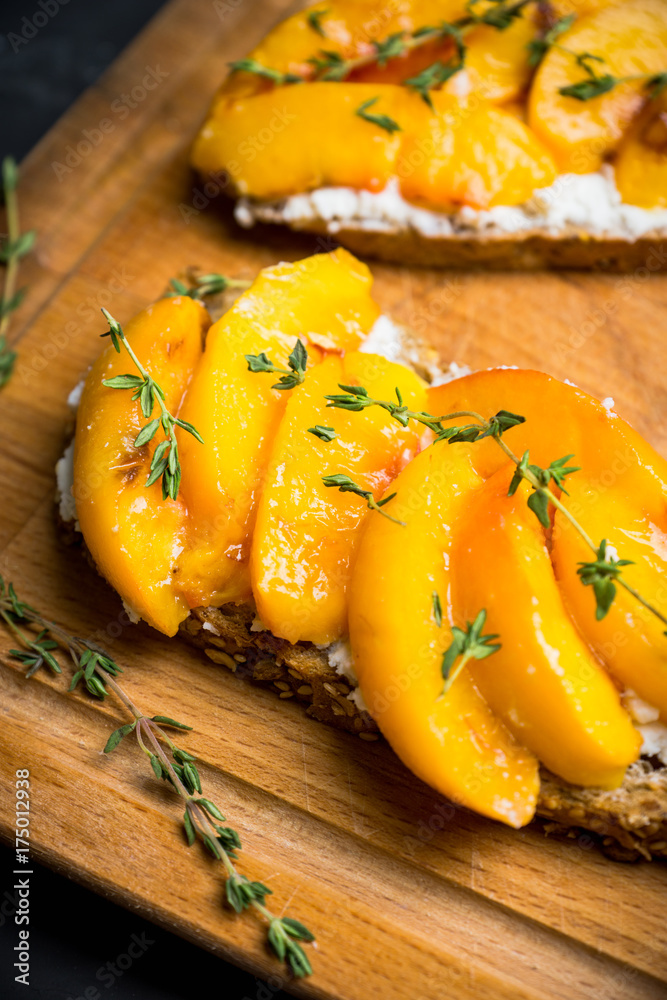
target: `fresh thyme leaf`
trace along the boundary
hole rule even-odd
[[[104,748],[104,753],[107,754],[111,753],[119,744],[124,737],[135,729],[136,725],[136,719],[135,722],[124,725],[113,732],[110,736]]]
[[[192,727],[165,716],[157,715],[151,718],[152,721],[182,730],[192,731]]]
[[[395,523],[401,526],[405,526],[405,522],[400,521],[390,515],[381,508],[396,496],[395,492],[379,501],[375,501],[372,492],[364,489],[352,481],[350,477],[344,474],[339,473],[321,477],[325,487],[338,488],[341,493],[350,492],[366,500],[369,509],[377,511]]]
[[[432,110],[433,104],[430,91],[443,84],[463,68],[465,62],[461,61],[454,63],[444,63],[440,61],[436,61],[415,76],[405,80],[405,85],[419,94]]]
[[[606,616],[615,598],[616,588],[614,581],[620,577],[622,567],[633,564],[631,560],[617,559],[607,555],[607,541],[603,538],[597,551],[597,559],[592,562],[580,562],[577,572],[583,585],[592,586],[596,602],[596,619],[601,620]]]
[[[567,86],[559,88],[559,93],[564,96],[568,96],[583,102],[587,101],[602,95],[614,89],[620,81],[619,79],[611,75],[606,74],[586,80],[583,80]]]
[[[373,42],[377,57],[377,65],[382,68],[386,66],[387,62],[391,59],[402,55],[406,52],[407,48],[403,32],[399,31],[390,35],[384,40]]]
[[[322,18],[331,12],[327,9],[315,10],[309,12],[307,16],[307,21],[311,29],[322,37],[326,37],[326,33],[321,23]]]
[[[647,80],[645,85],[650,99],[656,99],[667,87],[667,72],[662,72],[651,77]]]
[[[545,471],[561,490],[567,494],[567,492],[564,488],[563,484],[566,477],[578,471],[581,471],[581,467],[573,466],[568,466],[567,463],[575,454],[568,454],[562,458],[555,460],[549,465]]]
[[[534,39],[527,44],[528,54],[528,62],[531,67],[536,67],[542,60],[551,47],[557,43],[558,38],[570,28],[576,19],[576,13],[571,13],[557,20],[550,30],[541,38]]]
[[[3,290],[0,299],[0,389],[8,383],[14,371],[17,354],[8,344],[7,337],[10,316],[20,305],[24,297],[25,289],[16,290],[19,261],[34,247],[35,231],[20,232],[18,201],[16,193],[19,176],[18,168],[13,158],[7,155],[2,162],[2,187],[6,211],[8,233],[4,244],[0,249],[0,261],[6,265]]]
[[[344,60],[340,54],[334,51],[324,50],[320,50],[318,55],[307,60],[313,67],[317,78],[323,81],[341,81],[350,71],[350,63]]]
[[[187,842],[189,847],[195,843],[196,839],[196,832],[191,818],[187,809],[185,810],[184,817],[184,826]]]
[[[261,64],[258,61],[251,58],[246,58],[229,63],[230,68],[234,71],[242,71],[250,73],[269,80],[278,85],[298,83],[302,83],[302,78],[296,74],[284,73]]]
[[[375,97],[364,102],[356,109],[355,114],[364,120],[381,128],[391,134],[397,131],[402,131],[401,126],[394,120],[388,116],[383,114],[377,115],[368,112],[368,109],[376,104],[380,97]]]
[[[549,497],[543,489],[536,489],[528,498],[527,505],[535,514],[543,527],[547,529],[551,528],[551,523],[548,511],[549,501]]]
[[[517,0],[517,2],[508,4],[505,0],[491,0],[492,6],[488,7],[482,14],[476,14],[475,7],[482,0],[468,0],[466,10],[476,23],[486,24],[499,30],[504,30],[511,26],[517,18],[521,17],[523,9],[530,0]]]
[[[251,881],[242,875],[235,874],[228,877],[226,884],[226,893],[228,902],[238,914],[250,906],[256,901],[263,905],[266,896],[272,894],[272,890],[262,883],[257,881]],[[278,918],[274,918],[270,923],[269,928],[275,923]]]
[[[331,427],[320,425],[315,425],[315,426],[307,429],[309,433],[313,434],[321,440],[328,443],[336,438],[336,431]]]
[[[210,273],[208,274],[191,276],[192,285],[188,286],[178,278],[170,279],[171,292],[167,293],[168,297],[179,296],[187,296],[196,300],[201,300],[208,296],[222,293],[228,289],[247,289],[252,282],[234,279],[218,273]]]
[[[315,941],[314,935],[300,922],[292,918],[284,917],[281,922],[284,930],[292,937],[309,942]]]
[[[109,324],[109,331],[101,336],[110,336],[115,349],[119,354],[123,345],[141,375],[125,374],[103,381],[104,385],[113,389],[133,390],[132,400],[139,400],[144,418],[150,418],[157,401],[161,413],[144,426],[135,439],[135,447],[139,448],[151,441],[161,425],[165,438],[156,448],[153,454],[148,477],[145,486],[149,487],[161,479],[163,499],[176,499],[180,488],[181,476],[180,458],[175,430],[179,427],[203,443],[201,436],[192,425],[173,416],[166,407],[164,391],[151,377],[138,359],[118,322],[103,307],[102,311]]]
[[[263,351],[258,355],[245,355],[245,359],[248,363],[248,370],[254,373],[283,373],[282,377],[271,387],[280,390],[288,390],[304,384],[308,357],[306,349],[301,340],[297,340],[294,348],[288,358],[288,365],[291,371],[275,366]]]
[[[442,427],[438,435],[438,440],[447,440],[449,444],[464,442],[473,443],[488,437],[500,438],[502,434],[513,427],[525,422],[524,417],[505,410],[501,410],[485,422],[446,428]]]
[[[441,601],[439,595],[436,591],[432,591],[432,607],[434,619],[438,627],[441,627],[443,619]]]
[[[501,648],[501,644],[493,642],[500,637],[496,634],[481,635],[486,619],[486,610],[482,609],[477,615],[473,623],[467,621],[465,631],[455,626],[452,629],[452,640],[450,645],[443,654],[441,666],[442,676],[445,682],[442,694],[446,694],[466,664],[471,659],[481,660],[493,654]]]

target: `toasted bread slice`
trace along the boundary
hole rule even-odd
[[[341,641],[323,649],[308,642],[289,643],[265,629],[251,604],[227,604],[220,607],[196,607],[180,627],[180,636],[204,652],[211,661],[274,691],[282,699],[297,699],[312,718],[372,742],[381,738],[380,731],[365,706],[354,675],[347,644]],[[545,831],[577,838],[584,847],[597,840],[608,857],[625,861],[667,857],[667,766],[657,757],[643,757],[628,768],[623,784],[612,791],[574,786],[542,768],[537,814],[547,820]],[[403,328],[394,326],[383,316],[369,338],[367,349],[382,353],[415,369],[429,381],[444,381],[467,372],[454,364],[448,373],[438,368],[436,352]],[[62,540],[69,544],[82,542],[68,490],[67,452],[59,464],[56,514]]]

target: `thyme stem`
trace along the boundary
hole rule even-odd
[[[229,827],[216,827],[210,818],[225,821],[217,806],[201,795],[201,783],[192,755],[176,747],[160,723],[181,729],[191,728],[164,716],[147,717],[137,706],[116,680],[116,675],[122,671],[119,665],[93,642],[72,635],[18,598],[11,583],[8,588],[0,575],[0,617],[11,632],[20,641],[26,652],[11,650],[10,655],[29,666],[28,676],[45,663],[56,673],[62,672],[51,651],[59,645],[65,648],[76,668],[70,691],[83,678],[91,695],[103,699],[110,689],[134,720],[122,726],[111,735],[105,748],[105,753],[112,752],[124,736],[134,730],[139,747],[149,758],[156,777],[166,778],[185,805],[184,827],[190,845],[198,835],[202,842],[224,867],[227,900],[237,913],[252,907],[268,924],[268,943],[279,959],[287,961],[297,977],[309,975],[312,971],[309,960],[299,942],[315,940],[309,930],[293,918],[276,916],[263,902],[272,891],[262,883],[250,881],[238,871],[233,862],[234,850],[242,845],[237,833]],[[17,622],[25,622],[42,629],[33,640]],[[172,752],[173,762],[164,750],[163,743],[167,744]]]

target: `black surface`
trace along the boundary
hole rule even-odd
[[[277,979],[264,983],[38,865],[30,864],[30,926],[15,924],[15,896],[14,851],[0,847],[0,1000],[185,1000],[194,1000],[205,994],[219,1000],[271,1000],[285,995],[277,992]],[[0,157],[10,153],[20,161],[80,93],[88,87],[162,5],[162,0],[71,0],[63,5],[55,0],[0,0]],[[21,928],[30,930],[30,985],[15,983],[14,951]],[[181,850],[179,830],[174,830],[174,850]],[[0,795],[13,795],[13,789],[0,788]],[[276,976],[284,974],[276,961]],[[141,831],[138,825],[135,833],[140,843]]]

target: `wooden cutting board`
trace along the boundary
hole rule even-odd
[[[267,979],[299,995],[325,998],[566,1000],[665,997],[667,989],[667,868],[661,864],[617,865],[602,857],[586,837],[566,842],[546,838],[539,824],[517,832],[461,810],[445,822],[438,796],[407,773],[384,743],[367,743],[309,720],[299,706],[250,686],[189,648],[139,627],[122,628],[118,599],[78,556],[58,542],[53,523],[53,466],[62,448],[68,416],[66,396],[99,350],[103,304],[123,322],[163,291],[169,278],[191,264],[246,278],[277,259],[294,259],[319,249],[314,240],[274,231],[244,233],[236,228],[224,198],[198,184],[187,168],[187,149],[228,60],[242,56],[289,7],[287,0],[173,0],[106,74],[48,134],[24,164],[21,198],[24,226],[38,229],[37,251],[21,268],[30,292],[12,327],[21,353],[14,380],[0,396],[0,570],[29,601],[79,635],[105,632],[105,644],[125,666],[124,685],[143,710],[174,716],[196,726],[181,742],[201,759],[204,787],[243,836],[242,870],[273,887],[275,908],[300,918],[317,933],[313,978],[295,984],[263,949],[263,930],[251,917],[237,918],[222,908],[222,878],[213,861],[181,844],[179,804],[147,772],[136,745],[127,739],[111,758],[100,754],[110,731],[124,720],[117,706],[66,693],[67,681],[40,675],[26,682],[1,633],[0,835],[13,839],[13,780],[18,767],[30,771],[33,856],[85,885]],[[618,411],[667,454],[663,320],[667,303],[666,247],[658,246],[645,267],[626,277],[583,274],[454,274],[375,265],[377,299],[394,317],[420,331],[449,363],[530,365],[572,380],[598,396],[614,396]]]

